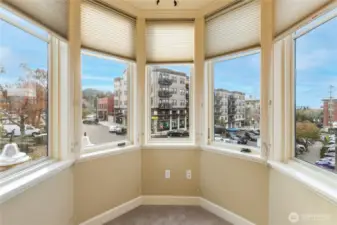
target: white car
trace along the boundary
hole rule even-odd
[[[109,132],[112,133],[116,133],[118,128],[120,127],[117,125],[111,125],[109,128]]]
[[[21,135],[20,126],[19,126],[15,124],[7,124],[3,126],[4,131],[5,129],[5,135],[9,137],[14,130],[14,136],[19,136]],[[27,136],[35,136],[39,134],[40,134],[40,129],[34,127],[30,125],[25,125],[24,135],[25,134]]]

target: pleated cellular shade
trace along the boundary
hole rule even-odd
[[[220,12],[217,14],[210,17],[206,18],[206,25],[205,30],[206,42],[205,44],[206,58],[211,58],[223,55],[248,48],[253,47],[258,47],[260,44],[260,29],[261,31],[260,20],[261,16],[260,1],[256,0],[245,4],[228,11]]]
[[[82,47],[104,53],[123,58],[134,60],[135,58],[135,38],[136,22],[135,18],[123,14],[110,8],[105,7],[89,1],[83,1],[81,7],[81,35]]]
[[[63,37],[67,38],[68,26],[68,0],[3,0],[4,3],[19,11],[28,16],[32,19],[46,27],[57,34]]]
[[[147,21],[146,36],[146,41],[147,63],[163,63],[178,62],[184,63],[193,62],[194,56],[194,21]]]
[[[333,1],[331,0],[275,0],[275,30],[276,36],[288,30],[293,26],[300,22],[302,20],[309,16],[313,13],[321,8],[328,3]]]

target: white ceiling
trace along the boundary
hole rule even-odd
[[[178,4],[175,8],[173,1],[175,0],[160,0],[160,1],[159,5],[156,5],[157,0],[123,0],[126,2],[136,7],[136,8],[148,10],[167,10],[171,9],[188,10],[195,10],[203,8],[212,3],[219,2],[229,2],[232,0],[177,0]]]

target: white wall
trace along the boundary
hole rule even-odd
[[[54,176],[46,180],[34,187],[29,189],[4,203],[0,207],[0,225],[74,225],[72,221],[73,213],[73,173],[71,168],[65,170]]]
[[[270,169],[269,178],[269,211],[270,225],[294,225],[292,224],[301,225],[337,225],[337,205],[331,203],[327,200],[313,192],[301,183],[273,169]],[[295,223],[291,223],[288,218],[290,213],[296,213],[299,217],[299,221]]]

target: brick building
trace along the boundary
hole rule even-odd
[[[108,120],[108,116],[113,116],[114,114],[114,97],[112,94],[112,96],[100,98],[97,99],[97,114],[99,119],[102,120]]]
[[[323,99],[323,126],[327,127],[330,126],[330,122],[329,124],[330,120],[332,123],[337,122],[337,99],[331,99],[333,100],[327,99]]]

